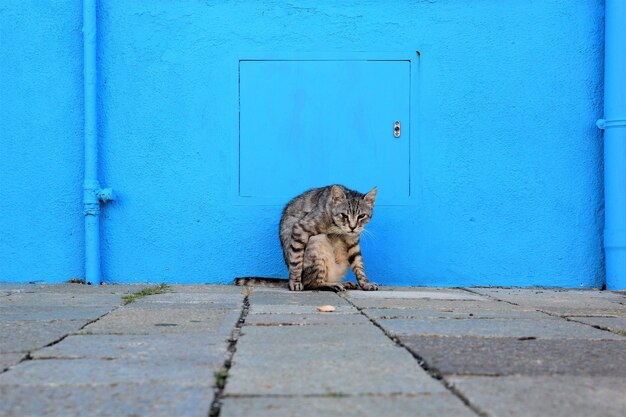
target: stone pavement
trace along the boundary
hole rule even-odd
[[[211,285],[171,285],[171,293],[148,295],[124,306],[122,297],[152,286],[124,285],[90,286],[75,284],[54,285],[0,284],[0,416],[317,416],[328,415],[355,416],[626,416],[626,293],[574,290],[476,288],[456,289],[430,288],[383,288],[378,292],[351,291],[341,295],[325,292],[292,293],[285,290]],[[323,314],[315,307],[332,304],[337,311]]]

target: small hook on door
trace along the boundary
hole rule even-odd
[[[401,133],[400,126],[400,122],[398,121],[397,120],[394,124],[394,136],[395,138],[399,138]]]

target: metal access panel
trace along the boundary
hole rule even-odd
[[[410,144],[411,65],[407,60],[242,60],[239,64],[240,78],[239,82],[240,117],[238,196],[259,201],[284,204],[288,199],[310,188],[337,183],[365,192],[375,186],[379,186],[379,203],[388,204],[406,200],[410,194]]]

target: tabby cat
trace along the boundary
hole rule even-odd
[[[371,219],[377,191],[376,187],[365,195],[340,185],[332,185],[307,191],[291,200],[284,208],[280,222],[279,233],[285,261],[289,269],[288,288],[293,291],[324,289],[339,291],[358,288],[353,282],[340,283],[350,265],[362,290],[378,290],[378,285],[368,281],[364,269],[359,240],[364,227]],[[276,283],[281,280],[271,279],[239,278],[235,280],[235,285],[253,285],[259,283]]]

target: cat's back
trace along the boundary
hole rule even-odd
[[[312,211],[322,209],[325,205],[326,194],[327,194],[330,187],[323,187],[311,189],[295,197],[286,204],[282,214],[281,223],[287,216],[294,216],[300,218]]]
[[[318,210],[323,210],[324,204],[324,200],[327,196],[329,187],[316,188],[311,189],[295,197],[287,203],[283,210],[279,226],[279,236],[284,250],[290,241],[290,237],[293,227],[296,223],[310,212]]]

